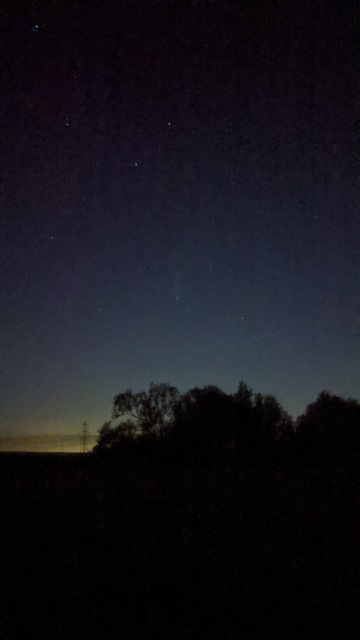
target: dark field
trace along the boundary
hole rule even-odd
[[[271,639],[344,640],[358,637],[358,481],[355,472],[339,467],[308,467],[305,463],[242,465],[227,461],[189,466],[138,457],[114,460],[97,458],[92,455],[0,454],[1,528],[1,639],[16,640],[54,639],[85,640],[206,639],[233,640]]]

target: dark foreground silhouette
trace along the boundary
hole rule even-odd
[[[1,548],[0,638],[11,640],[198,640],[351,640],[359,637],[358,598],[358,416],[359,404],[323,393],[307,410],[294,431],[275,399],[250,396],[245,385],[237,398],[230,398],[217,389],[193,390],[177,401],[169,430],[164,414],[168,388],[152,388],[164,415],[154,412],[147,395],[135,398],[128,393],[115,397],[115,410],[120,416],[135,400],[144,425],[139,438],[132,423],[114,427],[108,422],[100,431],[96,454],[72,455],[0,454]]]
[[[209,463],[193,466],[168,466],[162,461],[134,456],[132,460],[105,461],[94,456],[3,454],[1,458],[1,638],[24,640],[56,638],[83,639],[241,639],[344,639],[357,637],[358,481],[355,472],[342,467],[271,464],[256,467]]]

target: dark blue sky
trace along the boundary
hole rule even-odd
[[[290,2],[52,2],[13,2],[6,12],[4,105],[3,200],[3,433],[74,432],[86,418],[93,432],[110,416],[113,396],[129,386],[138,392],[153,382],[170,382],[184,391],[195,385],[215,384],[232,393],[242,378],[257,391],[274,394],[289,413],[297,417],[322,389],[359,399],[360,359],[359,316],[359,222],[356,144],[356,3]]]

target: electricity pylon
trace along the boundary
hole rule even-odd
[[[81,449],[82,453],[86,453],[87,451],[88,442],[90,437],[89,429],[89,425],[85,422],[84,421],[80,435],[80,437]]]

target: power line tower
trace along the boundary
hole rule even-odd
[[[81,451],[82,453],[86,453],[88,449],[88,442],[90,437],[89,426],[85,421],[82,426],[82,429],[80,435]]]

